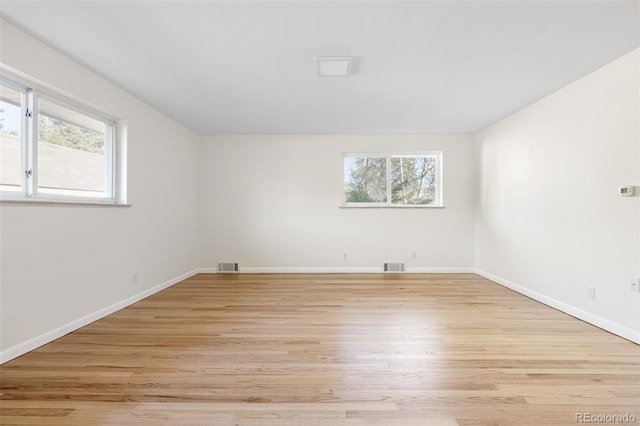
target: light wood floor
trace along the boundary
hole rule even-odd
[[[640,347],[472,274],[431,275],[221,275],[201,274],[1,366],[0,424],[81,425],[363,425],[576,425],[576,413],[634,415],[640,425]]]

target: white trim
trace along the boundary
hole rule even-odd
[[[198,270],[194,269],[134,295],[63,325],[38,336],[16,345],[0,352],[0,365],[10,360],[22,355],[91,323],[139,301],[147,297],[174,285],[197,274]]]
[[[285,274],[290,273],[312,273],[317,274],[328,273],[326,274],[335,273],[353,274],[360,273],[375,273],[384,274],[383,266],[377,267],[244,267],[240,264],[239,273],[281,273]],[[475,268],[460,267],[438,268],[416,268],[408,266],[404,273],[412,274],[429,273],[475,273]],[[218,273],[217,267],[205,267],[197,269],[199,273]]]
[[[407,266],[405,273],[468,273],[472,274],[475,273],[475,268],[467,267],[445,267],[423,268]]]
[[[38,164],[38,158],[39,154],[37,141],[39,129],[39,124],[37,119],[38,109],[37,96],[31,89],[27,89],[25,93],[25,114],[28,109],[30,115],[27,117],[23,117],[25,130],[22,137],[20,139],[20,143],[26,145],[22,151],[26,156],[23,162],[27,166],[23,173],[28,173],[25,178],[24,192],[19,194],[24,198],[28,198],[32,195],[37,193],[38,183],[38,176],[37,172]]]
[[[52,206],[76,206],[119,207],[131,207],[133,204],[118,204],[112,201],[100,201],[104,199],[97,199],[94,201],[88,201],[91,199],[75,199],[71,198],[67,199],[62,198],[58,199],[51,199],[39,197],[35,198],[11,197],[11,193],[5,192],[0,195],[0,204],[38,204]]]
[[[125,205],[127,204],[127,144],[128,120],[119,120],[113,130],[115,132],[114,136],[113,159],[113,194],[115,198],[116,204]]]
[[[424,209],[428,208],[433,209],[442,209],[447,207],[443,205],[417,204],[411,205],[409,204],[405,205],[399,204],[387,205],[389,204],[371,203],[344,202],[338,207],[341,209],[356,209],[360,208],[371,209],[375,208],[382,209],[390,208],[395,209],[411,209],[413,208]]]
[[[53,97],[70,105],[75,105],[82,109],[83,113],[89,113],[98,117],[103,120],[107,120],[111,122],[117,122],[118,118],[99,107],[77,96],[63,90],[23,72],[0,62],[0,73],[3,78],[45,95],[48,97]]]
[[[630,328],[571,305],[507,280],[476,268],[475,273],[487,279],[537,301],[597,327],[640,345],[640,331]]]
[[[336,268],[328,267],[244,267],[240,266],[240,272],[251,273],[378,273],[382,272],[382,267],[334,267]]]

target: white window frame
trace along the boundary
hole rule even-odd
[[[45,85],[9,73],[10,77],[0,75],[0,84],[22,93],[21,112],[21,133],[22,175],[20,191],[0,191],[0,201],[36,202],[70,204],[126,205],[124,198],[123,183],[120,174],[122,168],[120,161],[122,155],[120,151],[122,127],[120,122],[115,118],[96,109],[77,99],[72,98]],[[106,128],[104,145],[105,167],[105,176],[104,197],[93,197],[78,195],[39,193],[38,188],[38,102],[41,98],[65,108],[104,123]]]
[[[342,186],[341,190],[342,196],[341,208],[444,208],[443,189],[444,185],[443,178],[443,164],[441,151],[408,151],[406,152],[343,152],[341,155],[342,163]],[[393,204],[392,202],[391,159],[399,157],[434,157],[436,162],[436,187],[434,201],[429,204]],[[349,202],[345,201],[345,187],[344,162],[346,157],[377,158],[386,158],[386,202]]]

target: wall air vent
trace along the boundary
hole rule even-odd
[[[387,263],[384,263],[384,272],[389,273],[398,273],[405,272],[405,264],[402,262],[391,262]]]
[[[239,264],[236,262],[222,262],[218,263],[217,271],[223,273],[230,273],[239,272]]]

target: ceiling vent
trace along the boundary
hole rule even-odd
[[[321,56],[317,56],[314,58],[316,73],[318,77],[336,77],[347,76],[351,74],[352,62],[353,57]]]

